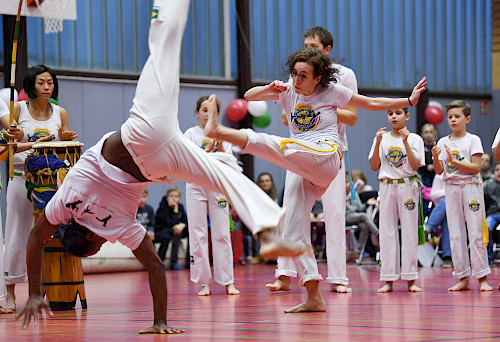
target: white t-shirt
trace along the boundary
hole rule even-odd
[[[321,140],[328,140],[339,144],[340,149],[342,147],[337,124],[337,108],[344,108],[352,97],[353,91],[339,84],[331,83],[327,87],[318,89],[310,96],[296,94],[292,84],[288,92],[279,93],[279,102],[285,110],[291,137],[314,142]]]
[[[211,139],[204,134],[204,129],[198,126],[195,126],[188,129],[184,134],[188,139],[192,141],[198,146],[205,150],[212,139]],[[223,141],[222,145],[226,153],[232,153],[232,144],[226,141]],[[214,146],[214,152],[217,152],[217,148],[218,147]]]
[[[54,136],[53,140],[59,140],[59,135],[58,137],[59,130],[62,125],[60,114],[60,106],[51,103],[52,115],[48,120],[40,121],[33,118],[29,112],[28,106],[26,101],[20,101],[19,103],[21,109],[18,122],[18,125],[24,129],[24,136],[22,142],[33,142],[43,137],[53,134]],[[24,171],[25,160],[29,153],[33,152],[33,148],[28,150],[14,154],[14,162],[15,170],[20,172]]]
[[[476,135],[468,133],[464,137],[457,140],[450,140],[450,136],[446,136],[440,139],[437,144],[441,149],[441,153],[438,160],[442,161],[444,172],[444,180],[454,179],[455,180],[468,179],[474,176],[474,174],[463,170],[459,170],[456,166],[448,163],[447,154],[445,147],[446,144],[451,150],[453,158],[466,162],[471,162],[471,156],[475,154],[483,154],[484,152],[480,138]]]
[[[500,141],[500,128],[499,128],[494,139],[492,146],[492,150],[494,150],[496,148]]]
[[[5,115],[10,115],[10,110],[6,103],[2,100],[1,102],[0,100],[0,117],[3,117]]]
[[[140,182],[128,173],[107,162],[101,154],[103,143],[112,132],[102,138],[98,143],[86,151],[75,165],[68,173],[63,183],[45,208],[45,216],[52,225],[67,224],[73,219],[96,234],[112,242],[118,241],[132,250],[136,250],[146,235],[146,229],[135,219],[139,201],[144,189],[153,182]]]
[[[390,132],[383,135],[379,148],[379,156],[381,163],[378,176],[378,179],[401,179],[410,177],[415,175],[416,171],[412,169],[407,156],[406,150],[401,137],[393,137]],[[414,133],[410,133],[408,137],[408,143],[414,153],[420,162],[420,166],[425,165],[425,156],[423,139],[418,135]],[[376,138],[375,136],[368,158],[370,159],[373,155],[376,143]]]

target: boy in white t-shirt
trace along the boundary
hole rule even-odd
[[[441,138],[432,150],[434,168],[437,174],[444,173],[445,186],[446,208],[454,270],[453,276],[459,280],[449,291],[469,290],[468,276],[471,275],[478,279],[481,291],[491,291],[492,289],[487,282],[487,274],[491,273],[489,266],[486,248],[483,244],[482,231],[482,223],[484,215],[484,200],[482,190],[482,181],[479,174],[483,149],[480,137],[466,132],[466,126],[470,121],[471,106],[462,100],[455,100],[446,106],[448,123],[452,131],[451,135]],[[467,244],[467,236],[470,247],[470,262]]]
[[[422,292],[421,288],[414,284],[418,276],[418,254],[417,249],[418,245],[419,181],[416,171],[420,166],[425,165],[425,157],[423,140],[419,135],[409,132],[405,125],[410,116],[408,109],[401,109],[388,111],[388,121],[393,129],[388,133],[383,126],[377,133],[369,155],[370,167],[375,171],[379,170],[378,178],[380,182],[380,205],[379,236],[381,263],[380,280],[387,282],[377,291],[380,293],[393,292],[393,281],[400,279],[407,280],[409,292]],[[398,219],[401,226],[401,257],[400,250],[398,228]]]

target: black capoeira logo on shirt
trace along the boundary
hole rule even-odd
[[[67,203],[66,206],[67,208],[71,208],[71,210],[78,210],[78,204],[81,204],[82,202],[83,201],[79,200],[78,201],[70,203]]]
[[[109,216],[102,219],[100,219],[96,217],[96,218],[98,221],[103,223],[103,227],[106,227],[107,222],[110,220],[112,216],[110,214]]]

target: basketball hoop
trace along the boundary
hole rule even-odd
[[[69,2],[68,0],[34,0],[38,8],[41,12],[43,17],[44,23],[44,30],[45,34],[62,32],[63,28],[63,21],[64,11]]]

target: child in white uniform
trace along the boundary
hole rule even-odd
[[[390,132],[385,131],[385,127],[378,131],[372,145],[369,155],[370,167],[375,171],[380,170],[378,177],[380,184],[379,196],[380,200],[379,238],[381,263],[380,280],[386,283],[378,289],[378,293],[393,292],[393,281],[400,279],[407,280],[409,292],[420,292],[421,288],[415,285],[415,281],[418,277],[418,257],[417,253],[418,241],[419,193],[420,185],[416,170],[425,163],[424,145],[422,139],[419,135],[409,132],[405,125],[410,116],[408,109],[388,110],[388,120],[392,128]],[[398,219],[401,226],[401,256],[398,229]]]
[[[187,183],[186,188],[186,203],[189,226],[190,268],[191,281],[201,285],[202,289],[197,295],[202,296],[211,295],[210,284],[212,279],[208,249],[208,228],[207,215],[209,216],[210,224],[213,264],[214,281],[226,287],[227,294],[236,296],[239,292],[234,285],[234,276],[232,260],[233,255],[230,231],[229,204],[225,197],[220,193],[210,191],[198,185]],[[183,134],[206,152],[233,154],[231,143],[212,140],[204,135],[204,130],[208,117],[208,96],[204,96],[197,100],[196,114],[200,122],[198,126],[190,128]],[[217,112],[219,112],[219,106],[217,102]]]
[[[370,98],[356,94],[341,85],[331,83],[335,74],[329,59],[315,48],[305,48],[298,51],[288,59],[287,65],[293,78],[293,85],[279,81],[274,81],[268,85],[255,87],[247,91],[244,97],[248,100],[278,100],[285,109],[292,139],[288,139],[255,132],[249,129],[237,130],[219,125],[216,119],[215,108],[211,113],[205,129],[207,136],[228,141],[242,148],[241,153],[251,153],[292,171],[287,178],[285,186],[285,197],[289,199],[285,204],[287,211],[284,227],[284,235],[285,239],[310,245],[311,239],[309,215],[316,198],[322,196],[337,174],[340,163],[339,143],[340,139],[338,135],[336,109],[350,105],[373,110],[390,109],[404,106],[410,101],[416,103],[426,84],[425,78],[419,82],[408,99]],[[306,254],[294,258],[295,267],[299,274],[299,285],[307,287],[308,297],[305,302],[286,310],[284,312],[326,311],[326,305],[319,289],[319,281],[323,279],[319,273],[314,255]]]
[[[471,120],[471,108],[469,104],[461,100],[455,100],[446,106],[448,123],[452,131],[451,135],[441,138],[432,149],[434,169],[438,175],[444,172],[446,207],[446,211],[454,269],[453,276],[460,280],[448,290],[457,291],[469,289],[469,283],[468,279],[470,275],[478,279],[481,291],[492,291],[487,281],[487,275],[491,273],[488,262],[487,249],[483,244],[482,231],[482,226],[484,214],[484,201],[482,189],[482,181],[479,174],[483,149],[480,137],[466,132],[466,126]],[[467,245],[467,240],[469,241],[470,256]]]

